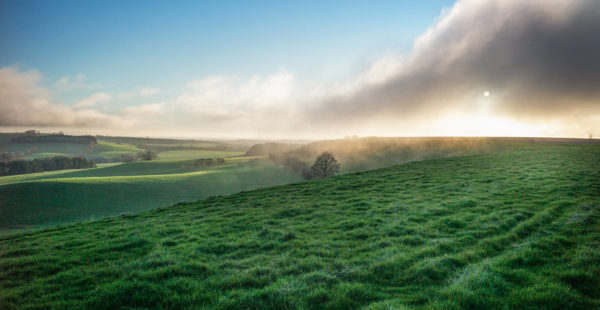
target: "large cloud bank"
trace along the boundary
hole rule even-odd
[[[412,52],[409,56],[388,67],[396,70],[391,75],[388,71],[383,81],[354,83],[355,87],[327,97],[311,112],[325,122],[341,118],[348,122],[374,118],[424,118],[440,116],[450,111],[476,109],[477,97],[487,90],[491,91],[494,99],[492,108],[495,113],[515,118],[540,121],[565,117],[579,118],[592,115],[597,121],[600,110],[600,2],[596,0],[565,1],[561,0],[510,0],[494,1],[465,0],[457,2],[441,19],[416,41]]]

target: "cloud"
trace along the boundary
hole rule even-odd
[[[187,83],[185,90],[175,101],[176,109],[199,116],[210,119],[249,117],[266,114],[275,110],[290,109],[294,91],[293,76],[285,71],[264,76],[256,75],[246,79],[235,76],[212,76]]]
[[[84,127],[110,125],[122,123],[122,121],[119,117],[104,114],[92,109],[87,108],[77,109],[64,105],[51,102],[48,90],[40,85],[41,76],[36,70],[26,71],[21,71],[13,67],[0,68],[0,126],[61,126]]]
[[[84,81],[85,77],[85,75],[81,74],[78,74],[74,75],[69,75],[61,77],[55,84],[55,89],[58,91],[68,91],[72,90],[86,87],[86,85]]]
[[[91,95],[77,102],[74,106],[76,108],[81,108],[90,107],[96,105],[96,104],[101,102],[105,102],[111,99],[113,97],[109,94],[104,92],[100,92]]]
[[[597,36],[600,25],[600,2],[593,0],[566,1],[558,0],[510,0],[496,1],[462,0],[444,12],[435,25],[417,39],[408,57],[376,63],[361,76],[327,93],[320,94],[319,103],[306,113],[320,125],[331,123],[340,124],[378,119],[394,122],[411,119],[429,119],[460,111],[470,113],[481,108],[479,98],[484,91],[491,90],[489,112],[517,119],[542,121],[560,118],[569,121],[577,119],[590,123],[592,118],[600,114],[600,41]]]
[[[131,91],[130,91],[118,93],[116,96],[119,99],[123,100],[127,100],[135,98],[141,98],[151,96],[156,94],[160,92],[161,91],[157,88],[147,87],[140,87]]]
[[[153,95],[158,93],[160,89],[148,87],[143,87],[138,90],[140,96],[143,97]]]
[[[154,116],[159,116],[163,114],[166,106],[166,102],[159,102],[161,103],[144,104],[136,106],[129,107],[124,109],[123,113],[128,116],[138,117],[143,116],[141,117]]]

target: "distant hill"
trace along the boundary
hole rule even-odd
[[[29,130],[23,133],[0,133],[0,161],[7,161],[11,159],[22,159],[29,160],[54,157],[55,156],[81,156],[99,163],[114,162],[122,162],[124,158],[135,158],[137,154],[149,149],[159,153],[159,158],[170,159],[183,159],[202,158],[211,152],[216,157],[223,157],[243,154],[251,146],[241,141],[230,142],[211,140],[178,139],[104,136],[96,136],[84,135],[80,136],[66,135],[59,133],[43,133],[33,130]]]
[[[88,144],[94,144],[98,143],[97,139],[90,135],[78,136],[59,134],[18,134],[10,138],[10,142],[21,143],[61,143]]]
[[[296,149],[302,146],[301,145],[288,143],[269,142],[265,143],[261,143],[253,145],[246,153],[247,156],[268,156],[274,154],[282,154]]]

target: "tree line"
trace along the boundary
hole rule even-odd
[[[6,162],[0,162],[0,176],[14,175],[57,170],[72,169],[94,168],[96,165],[94,161],[86,159],[82,157],[54,156],[55,157],[29,160],[19,159]]]
[[[86,144],[97,144],[97,139],[94,137],[89,135],[79,136],[66,135],[62,133],[54,134],[43,134],[38,132],[34,130],[29,130],[25,132],[26,133],[11,138],[11,142],[18,143],[63,143]]]

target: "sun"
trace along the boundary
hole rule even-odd
[[[486,91],[482,94],[486,97],[489,97],[490,96],[490,92],[488,91]]]

